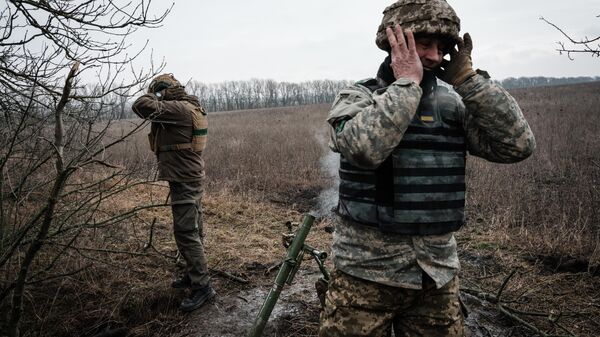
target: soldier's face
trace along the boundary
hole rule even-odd
[[[422,35],[420,36],[415,36],[416,51],[422,63],[424,70],[432,71],[439,66],[442,62],[444,54],[448,47],[445,41],[438,37],[434,35]]]

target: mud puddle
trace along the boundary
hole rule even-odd
[[[217,295],[210,303],[195,311],[190,313],[187,324],[182,332],[173,335],[170,337],[182,337],[186,336],[203,337],[228,337],[247,336],[266,297],[271,285],[259,287],[241,291],[224,296]],[[319,305],[314,284],[321,274],[316,270],[300,270],[296,276],[292,286],[285,286],[276,305],[275,306],[263,333],[264,337],[287,336],[298,334],[301,330],[305,330],[307,325],[315,329],[318,325],[318,315]],[[313,321],[307,323],[306,318]],[[275,273],[273,273],[273,281],[275,278]]]

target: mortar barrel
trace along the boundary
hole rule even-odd
[[[251,331],[248,336],[251,337],[257,337],[262,336],[262,333],[276,303],[289,274],[296,264],[296,258],[302,249],[305,240],[315,219],[311,214],[305,214],[301,225],[296,232],[294,239],[288,249],[284,262],[280,268],[275,280],[275,282],[268,294],[258,314]]]

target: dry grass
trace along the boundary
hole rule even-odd
[[[299,221],[303,212],[307,212],[314,204],[321,186],[326,183],[318,167],[324,148],[318,140],[323,129],[319,127],[327,112],[325,104],[318,106],[222,113],[212,116],[210,146],[205,155],[208,166],[207,192],[204,199],[204,224],[209,267],[216,271],[224,271],[249,279],[251,287],[270,282],[272,275],[265,276],[266,269],[279,263],[285,252],[280,240],[287,220]],[[58,274],[78,270],[82,272],[29,287],[22,325],[25,336],[90,336],[107,329],[127,327],[131,336],[164,336],[179,329],[185,318],[177,309],[184,292],[170,290],[170,282],[180,270],[175,261],[176,246],[172,236],[170,208],[165,207],[144,210],[136,217],[113,227],[80,233],[76,248],[67,251],[53,272]],[[146,136],[143,130],[105,155],[106,160],[137,172],[140,177],[153,177],[155,170],[154,159],[146,146]],[[168,192],[167,184],[162,182],[134,187],[104,202],[98,214],[115,214],[142,205],[164,202]],[[327,247],[331,236],[324,231],[327,220],[315,225],[307,241],[318,247]],[[214,283],[221,296],[240,288],[239,284],[215,274]],[[109,137],[117,137],[133,128],[135,120],[114,125]],[[52,259],[57,250],[56,246],[48,246],[40,255],[38,265],[42,266]],[[151,224],[155,218],[153,245],[159,253],[142,249],[148,241]],[[73,183],[93,178],[94,172],[85,171],[78,174]],[[6,305],[0,314],[6,314]]]
[[[268,196],[272,198],[278,196],[284,201],[292,201],[296,198],[305,199],[312,197],[321,189],[325,182],[320,170],[319,159],[323,156],[325,149],[322,145],[325,129],[324,121],[328,107],[327,105],[267,109],[221,113],[215,113],[210,116],[210,131],[209,142],[205,155],[207,166],[208,186],[210,190],[215,191],[225,187],[235,192],[263,199]]]
[[[514,165],[498,165],[471,158],[469,162],[468,209],[470,226],[498,232],[497,239],[503,242],[515,244],[531,254],[570,257],[588,262],[591,268],[600,266],[600,189],[598,185],[600,178],[600,99],[598,92],[600,85],[596,83],[559,87],[543,87],[513,91],[521,106],[534,132],[538,146],[533,156],[524,162]]]
[[[581,270],[562,272],[560,258],[585,262],[586,268],[599,265],[599,204],[598,181],[600,173],[600,110],[599,83],[573,86],[516,90],[512,92],[519,101],[536,135],[538,149],[532,158],[515,165],[490,164],[474,158],[469,159],[468,224],[460,235],[465,285],[482,287],[493,292],[512,268],[520,271],[505,293],[522,301],[523,309],[545,311],[550,309],[583,313],[566,317],[562,322],[582,336],[593,336],[598,329],[600,294],[598,277]],[[250,280],[248,287],[268,284],[274,275],[264,276],[264,270],[278,262],[284,253],[280,238],[286,220],[300,220],[301,214],[315,207],[317,194],[332,180],[320,169],[320,159],[326,151],[324,145],[324,122],[328,105],[254,110],[211,114],[209,144],[205,154],[207,165],[207,190],[204,200],[206,247],[211,268],[230,272]],[[91,265],[81,273],[30,287],[24,324],[28,336],[90,336],[104,328],[128,327],[132,336],[164,336],[179,329],[186,319],[176,308],[184,293],[170,290],[169,282],[178,269],[173,260],[142,248],[147,241],[151,221],[156,217],[153,245],[163,254],[174,256],[176,249],[170,226],[170,209],[160,208],[141,212],[138,218],[100,233],[86,233],[89,246],[140,253],[146,256],[85,251],[72,252],[63,266],[66,271]],[[136,168],[141,176],[154,176],[153,156],[147,148],[145,131],[106,156],[114,162]],[[167,191],[165,183],[136,187],[105,206],[113,212],[165,199]],[[318,247],[329,248],[328,219],[322,219],[311,232],[308,241]],[[288,322],[299,335],[314,335],[316,315]],[[237,291],[243,286],[215,274],[215,284],[221,295]],[[524,331],[515,331],[514,336],[527,335]],[[124,131],[131,126],[121,125]]]
[[[311,200],[328,182],[322,174],[319,161],[327,150],[325,146],[325,120],[329,105],[321,104],[307,106],[260,109],[210,113],[209,118],[209,142],[204,154],[207,178],[206,187],[209,192],[232,191],[258,200],[273,199],[283,202],[293,202],[296,197],[307,207]],[[107,155],[107,159],[114,164],[130,167],[134,165],[139,168],[139,174],[144,177],[152,177],[155,173],[154,156],[148,148],[146,134],[149,128],[145,128],[111,150]],[[108,138],[116,138],[124,134],[138,124],[139,120],[129,120],[115,124]]]
[[[469,158],[468,224],[459,235],[461,253],[463,286],[482,290],[495,294],[511,271],[517,272],[504,292],[505,299],[513,302],[511,306],[526,312],[552,313],[553,323],[545,316],[522,316],[549,334],[568,335],[559,325],[580,336],[596,336],[600,328],[600,279],[600,220],[598,209],[600,198],[598,183],[600,176],[600,110],[599,83],[558,87],[543,87],[510,91],[519,102],[535,134],[538,146],[532,158],[515,165],[497,165],[474,158]],[[533,333],[494,311],[495,315],[487,318],[487,322],[493,325],[499,322],[514,336],[529,336]]]
[[[183,291],[174,292],[170,287],[170,281],[181,271],[180,264],[175,262],[176,245],[172,236],[170,209],[165,207],[142,211],[136,219],[99,232],[90,231],[82,233],[76,247],[63,256],[61,265],[53,271],[58,273],[84,269],[79,273],[46,282],[41,286],[31,286],[27,294],[26,311],[23,323],[25,336],[92,336],[100,331],[123,327],[129,328],[129,336],[165,336],[182,328],[186,318],[177,308],[184,295]],[[213,284],[222,296],[239,290],[242,285],[218,274],[220,270],[250,280],[249,288],[270,283],[274,274],[265,275],[267,269],[279,263],[286,252],[281,243],[281,234],[286,232],[285,221],[300,221],[301,212],[280,203],[262,202],[224,190],[204,198],[205,247],[208,254],[208,265],[213,271]],[[140,185],[119,196],[105,207],[116,213],[153,200],[164,200],[168,192],[167,184]],[[324,229],[329,223],[325,220],[315,225],[307,241],[317,247],[326,247],[331,237]],[[40,264],[54,256],[56,248],[50,245],[40,256]],[[152,244],[158,252],[143,248],[149,239],[150,225],[157,218],[153,231]]]

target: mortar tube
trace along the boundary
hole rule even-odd
[[[248,336],[251,337],[260,337],[278,299],[289,274],[294,267],[296,262],[295,260],[303,246],[305,240],[315,219],[311,214],[305,214],[301,225],[295,234],[295,237],[287,251],[285,259],[277,275],[273,286],[269,292],[258,314],[251,331]]]

